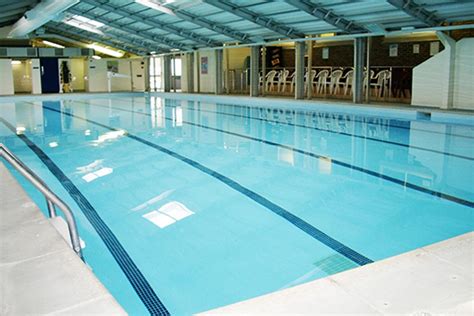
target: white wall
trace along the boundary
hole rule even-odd
[[[184,92],[189,92],[188,89],[188,77],[189,73],[187,70],[189,65],[188,60],[188,54],[182,54],[181,57],[182,68],[181,81],[181,91]]]
[[[0,88],[0,95],[10,95],[14,94],[14,87],[13,74],[11,62],[13,60],[9,59],[0,59],[0,77],[1,81]]]
[[[448,108],[449,79],[450,61],[454,61],[454,81],[452,85],[453,89],[452,94],[453,108],[468,109],[474,109],[474,103],[471,101],[474,99],[473,82],[474,57],[473,53],[474,49],[474,38],[464,38],[455,44],[455,56],[451,60],[450,50],[446,49],[417,66],[413,70],[412,105],[442,108]]]
[[[20,64],[13,64],[12,67],[14,83],[14,93],[31,93],[32,89],[31,78],[31,68],[29,60],[22,60]]]
[[[131,64],[130,60],[118,60],[118,73],[117,75],[112,77],[111,80],[111,91],[131,91],[132,87],[131,68]]]
[[[35,59],[31,59],[31,64],[30,62],[31,70],[32,91],[33,94],[42,94],[41,77],[40,60],[36,58]]]
[[[84,75],[85,77],[84,69],[84,65],[86,62],[86,60],[82,58],[73,58],[71,59],[70,60],[70,69],[72,76],[72,87],[74,91],[85,91],[85,86]]]
[[[145,91],[145,80],[149,79],[147,78],[146,77],[146,62],[145,60],[140,58],[141,59],[132,59],[131,62],[132,68],[131,66],[132,72],[132,91]]]
[[[88,65],[88,71],[86,89],[89,92],[108,92],[107,69],[107,61],[102,59],[101,60],[97,60],[90,58],[87,63]]]
[[[454,85],[454,90],[453,103],[455,108],[464,109],[469,109],[474,110],[474,38],[465,38],[456,43],[456,57],[454,77],[455,84]]]
[[[244,67],[244,62],[247,57],[250,56],[251,49],[248,47],[242,47],[240,48],[231,48],[225,49],[224,54],[225,64],[224,69],[243,69]]]
[[[200,79],[200,92],[205,93],[214,93],[215,91],[216,64],[215,51],[211,50],[207,50],[205,51],[200,51],[199,58],[199,64],[198,66]],[[202,74],[201,63],[203,57],[207,57],[208,61],[208,70],[207,74]]]

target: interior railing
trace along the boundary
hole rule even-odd
[[[72,212],[65,202],[64,202],[54,193],[51,190],[41,179],[16,156],[3,144],[0,143],[0,157],[2,157],[14,167],[19,172],[43,194],[46,200],[50,218],[58,217],[57,216],[55,205],[61,210],[64,215],[67,224],[72,247],[76,254],[84,261],[83,257],[76,222]]]

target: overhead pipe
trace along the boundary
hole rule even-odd
[[[43,0],[32,9],[26,12],[23,17],[18,20],[13,26],[7,37],[10,38],[19,38],[27,36],[31,32],[52,20],[57,16],[72,6],[80,2],[80,0],[63,0],[59,1],[53,0]]]

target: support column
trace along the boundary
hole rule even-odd
[[[312,66],[313,46],[313,42],[314,41],[311,40],[307,41],[307,51],[308,55],[307,66],[308,71],[307,86],[307,97],[308,99],[312,99],[312,95],[313,91],[312,86],[313,88],[313,82],[311,74]]]
[[[194,54],[194,78],[194,92],[200,93],[200,56],[199,51],[195,51]]]
[[[366,49],[366,38],[354,38],[354,71],[353,88],[354,86],[353,101],[355,103],[363,103],[364,95],[363,96],[364,74],[365,53]],[[367,75],[370,76],[370,71]]]
[[[266,80],[265,80],[267,72],[266,69],[266,59],[267,55],[266,52],[266,48],[264,45],[261,50],[262,62],[262,86],[261,95],[264,96],[265,96],[266,92]]]
[[[190,92],[194,92],[194,58],[193,53],[186,53],[186,70],[185,70],[187,74],[187,91]]]
[[[305,47],[305,43],[303,42],[296,42],[295,45],[295,99],[303,99],[304,97],[304,61]]]
[[[215,85],[215,94],[223,94],[223,50],[221,49],[217,49],[216,51],[215,49],[216,68]]]
[[[165,55],[163,58],[163,82],[164,92],[170,92],[171,90],[171,56],[169,55]]]
[[[251,47],[251,51],[250,74],[250,96],[253,97],[259,96],[259,64],[260,46],[253,46]]]
[[[370,75],[370,54],[372,38],[370,37],[367,38],[366,57],[366,66],[368,73],[369,77]],[[367,82],[367,86],[365,92],[365,102],[368,103],[370,102],[370,79],[368,78]]]

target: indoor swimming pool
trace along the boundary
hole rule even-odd
[[[99,95],[39,100],[32,97],[0,100],[0,140],[47,183],[71,208],[75,214],[84,248],[85,261],[129,314],[187,315],[204,311],[300,284],[396,255],[474,230],[474,120],[461,122],[436,121],[413,111],[370,110],[316,105],[280,106],[284,101],[233,102],[224,97],[168,99],[159,94]],[[43,196],[15,174],[32,198],[47,212]]]

